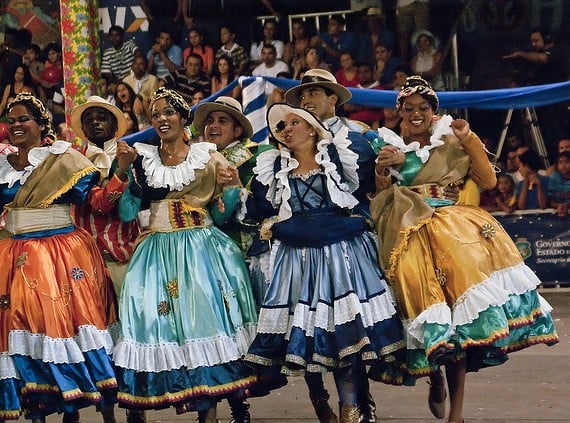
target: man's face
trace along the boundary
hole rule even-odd
[[[514,172],[518,170],[519,165],[517,152],[515,151],[510,151],[507,156],[506,163],[507,170],[510,172]]]
[[[202,38],[199,32],[198,32],[194,30],[189,32],[189,39],[190,43],[193,47],[197,47],[198,46],[201,44]]]
[[[122,46],[123,42],[123,37],[120,32],[121,31],[111,30],[109,33],[109,40],[111,44],[114,48],[119,48]]]
[[[559,153],[567,151],[570,151],[570,139],[563,139],[559,141],[558,147],[558,151]]]
[[[81,117],[82,128],[88,140],[94,143],[100,147],[104,144],[103,143],[113,138],[117,130],[117,124],[115,116],[109,111],[101,107],[90,107],[84,111]]]
[[[214,111],[209,114],[205,121],[204,134],[205,140],[213,143],[217,145],[219,152],[225,148],[230,144],[240,138],[243,132],[242,127],[238,125],[232,116],[228,113],[221,111]]]
[[[544,50],[544,41],[542,36],[540,32],[535,32],[531,34],[530,35],[530,39],[529,39],[532,50],[539,52]]]
[[[186,72],[187,76],[191,78],[195,78],[199,75],[201,67],[201,63],[199,59],[194,57],[189,56],[186,62]]]
[[[166,32],[161,32],[158,38],[158,42],[162,49],[167,50],[172,46],[172,40],[170,34]]]
[[[132,67],[133,72],[134,74],[137,78],[141,78],[145,75],[146,71],[146,62],[144,58],[142,57],[136,57],[133,62]]]
[[[342,27],[339,22],[338,22],[334,19],[329,19],[328,24],[328,33],[331,35],[336,35],[340,33],[342,29]]]
[[[311,87],[301,91],[300,99],[300,106],[316,115],[320,119],[326,119],[334,116],[334,108],[338,100],[337,96],[333,94],[329,96],[323,88],[317,87]]]
[[[274,49],[268,47],[262,49],[261,57],[263,62],[264,63],[268,66],[273,66],[271,65],[275,64],[276,59],[276,55],[274,51]]]

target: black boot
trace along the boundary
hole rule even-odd
[[[80,423],[80,415],[78,411],[73,412],[65,413],[63,415],[62,423]]]
[[[231,418],[230,423],[250,423],[251,419],[249,411],[250,405],[246,399],[241,399],[229,398],[228,400],[231,410],[232,420]]]
[[[108,406],[101,409],[101,413],[103,418],[103,422],[106,423],[117,423],[114,412],[114,406],[110,405],[112,406]]]
[[[376,410],[376,405],[374,400],[370,392],[367,392],[367,395],[362,397],[359,402],[360,419],[359,422],[362,423],[376,423],[377,420],[375,412]]]
[[[126,411],[127,419],[127,423],[146,423],[146,415],[144,410],[127,409]]]
[[[43,418],[32,419],[32,423],[45,423],[45,417],[41,417]]]

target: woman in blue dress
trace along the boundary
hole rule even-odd
[[[253,196],[247,201],[248,217],[261,223],[260,236],[272,243],[269,267],[270,283],[261,308],[257,335],[245,359],[257,367],[267,390],[277,386],[280,373],[288,375],[333,371],[341,406],[340,422],[357,422],[359,418],[356,396],[360,382],[366,379],[366,363],[390,361],[392,354],[404,347],[401,325],[377,262],[375,237],[370,233],[365,217],[350,213],[359,202],[352,193],[359,187],[358,155],[349,149],[350,141],[341,135],[333,140],[332,135],[311,112],[284,104],[275,104],[268,110],[268,122],[271,133],[282,145],[280,149],[264,152],[259,155],[251,187]],[[390,382],[390,374],[384,373],[385,381]]]
[[[241,392],[255,383],[256,378],[240,358],[248,349],[256,330],[256,310],[247,270],[238,246],[214,225],[223,223],[235,209],[239,201],[240,184],[237,169],[230,166],[212,143],[187,143],[184,126],[190,123],[191,110],[184,100],[175,90],[158,89],[151,99],[152,123],[161,140],[159,146],[135,142],[134,148],[120,141],[117,148],[117,175],[130,179],[130,185],[118,202],[119,216],[126,221],[135,219],[139,210],[150,209],[150,226],[142,236],[128,266],[119,301],[121,335],[114,352],[119,388],[118,401],[125,407],[136,409],[157,409],[175,406],[178,413],[197,409],[200,422],[216,422],[215,406],[218,399]],[[134,159],[132,168],[136,177],[135,183],[128,167]]]

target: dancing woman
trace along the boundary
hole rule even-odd
[[[443,197],[443,187],[459,183],[468,175],[483,189],[495,187],[496,177],[481,141],[470,129],[467,121],[444,116],[437,120],[438,98],[430,85],[420,77],[412,76],[402,87],[397,98],[397,107],[402,117],[403,139],[388,129],[378,130],[386,144],[380,151],[376,168],[377,194],[371,202],[371,211],[378,230],[381,264],[394,290],[406,333],[409,373],[416,377],[430,375],[431,385],[429,400],[430,408],[436,417],[445,418],[445,381],[439,367],[445,365],[451,404],[449,422],[463,423],[463,403],[466,372],[504,363],[508,353],[541,343],[551,345],[559,341],[550,314],[551,307],[535,291],[540,282],[532,271],[525,265],[517,248],[501,225],[485,210],[472,206],[457,206]],[[404,161],[398,172],[394,172],[393,165]]]
[[[376,244],[364,217],[350,213],[359,201],[351,194],[358,188],[359,178],[356,154],[348,149],[347,130],[342,130],[333,142],[332,135],[314,115],[303,109],[277,103],[268,110],[268,122],[271,133],[282,145],[281,149],[263,152],[258,157],[254,180],[251,184],[252,195],[247,204],[249,218],[262,222],[259,236],[272,242],[268,271],[270,282],[261,308],[257,335],[245,359],[257,367],[268,389],[273,389],[280,372],[290,375],[333,371],[341,406],[340,422],[359,422],[357,393],[362,382],[366,380],[365,364],[378,361],[386,365],[393,353],[403,347],[402,328],[376,259]],[[337,417],[327,405],[328,412],[318,416],[320,421],[337,422]],[[392,374],[382,374],[389,383]]]
[[[51,126],[50,115],[43,103],[29,93],[19,93],[7,108],[10,142],[18,148],[17,152],[0,157],[0,207],[6,218],[6,230],[0,234],[0,378],[0,420],[17,420],[23,409],[27,418],[40,422],[53,413],[64,413],[64,422],[79,422],[78,409],[95,404],[103,411],[105,422],[114,422],[112,408],[117,386],[110,356],[113,346],[108,326],[116,321],[113,287],[107,278],[103,260],[94,240],[84,230],[74,227],[70,213],[70,205],[85,202],[89,191],[99,181],[99,173],[93,164],[67,142],[56,141]]]
[[[199,422],[216,422],[216,402],[223,397],[237,394],[255,383],[256,378],[240,359],[250,345],[256,330],[256,310],[247,270],[239,247],[214,225],[224,223],[239,203],[240,184],[237,169],[230,166],[212,143],[188,143],[184,126],[191,123],[191,110],[185,100],[175,91],[159,88],[151,99],[152,123],[160,138],[160,146],[135,142],[134,148],[121,141],[117,148],[117,176],[129,180],[129,187],[119,199],[118,208],[121,219],[128,221],[135,219],[140,210],[150,209],[150,227],[142,236],[129,263],[119,301],[121,335],[114,352],[119,384],[118,401],[125,407],[137,409],[158,409],[174,406],[178,412],[199,411]],[[137,182],[130,177],[129,168],[132,162]]]

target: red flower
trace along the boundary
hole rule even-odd
[[[75,22],[69,19],[64,19],[61,24],[63,34],[64,33],[70,34],[70,33],[74,32],[75,28]]]
[[[63,60],[65,64],[69,66],[75,63],[76,59],[76,55],[74,51],[69,50],[65,50],[63,53]]]

